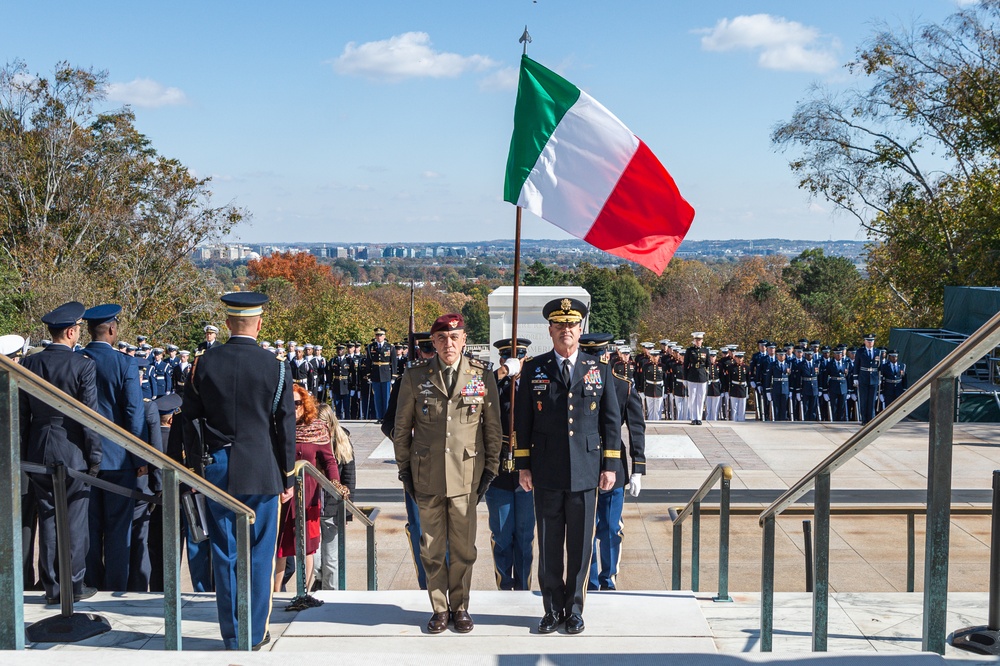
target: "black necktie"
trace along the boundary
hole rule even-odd
[[[568,386],[571,384],[571,370],[570,361],[568,358],[563,360],[562,374],[562,378],[565,384]]]

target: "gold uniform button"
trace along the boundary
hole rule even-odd
[[[573,397],[573,393],[571,392],[568,393],[568,398],[572,398]]]
[[[568,406],[569,411],[572,411],[574,408],[573,404]]]
[[[450,448],[446,448],[446,453],[450,453]]]
[[[451,421],[452,420],[452,416],[448,416],[447,419],[447,421]]]
[[[573,423],[573,419],[571,418],[570,417],[568,421],[571,425]]]
[[[571,429],[568,434],[569,434],[570,437],[572,437],[574,433]]]
[[[452,433],[448,432],[446,433],[446,437],[450,437]]]

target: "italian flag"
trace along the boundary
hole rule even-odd
[[[505,200],[528,210],[573,235],[602,250],[637,263],[661,275],[689,229],[694,217],[694,209],[683,199],[673,179],[651,151],[620,120],[587,93],[523,55],[505,183]]]

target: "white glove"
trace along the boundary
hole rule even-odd
[[[513,377],[519,374],[521,368],[521,364],[519,359],[513,358],[508,358],[504,364],[508,371],[509,376]]]
[[[796,394],[795,397],[795,398],[797,402],[801,402],[802,400],[802,398],[800,394]]]
[[[826,402],[830,402],[830,398],[829,394],[825,393],[824,392],[823,397]]]
[[[629,492],[632,497],[638,497],[640,493],[641,489],[641,474],[637,473],[634,473],[630,475]]]
[[[757,385],[755,381],[751,381],[750,384],[751,388],[756,389]]]
[[[768,389],[766,392],[765,390],[765,395],[767,399],[767,400],[771,400],[771,393]]]

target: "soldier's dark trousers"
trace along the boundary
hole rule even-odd
[[[131,539],[135,500],[131,498],[94,488],[91,492],[89,510],[90,546],[86,560],[87,573],[86,578],[88,585],[107,591],[124,591],[128,589],[129,569],[131,558]],[[119,470],[102,470],[97,477],[128,490],[136,490],[137,480],[135,469]]]
[[[875,404],[877,396],[877,387],[863,383],[859,383],[857,392],[859,403],[858,407],[860,411],[861,423],[867,423],[874,418]]]
[[[58,599],[62,588],[58,576],[58,554],[53,486],[51,476],[31,474],[32,488],[38,505],[39,533],[39,576],[47,598]],[[89,541],[88,522],[89,487],[82,481],[70,477],[67,481],[67,503],[71,561],[72,582],[71,586],[73,594],[80,594],[83,590]]]
[[[336,413],[339,420],[346,420],[351,418],[350,409],[351,400],[350,399],[350,395],[333,395],[333,402]]]
[[[543,606],[546,613],[559,611],[582,614],[593,549],[597,495],[597,488],[581,491],[552,490],[536,487],[534,491],[536,520],[539,546],[538,580],[543,599]],[[566,556],[564,568],[564,551]]]

